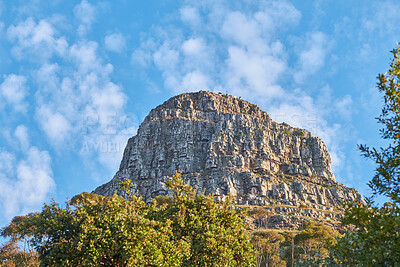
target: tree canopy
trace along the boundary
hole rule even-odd
[[[64,208],[56,203],[46,204],[41,212],[14,218],[10,225],[2,230],[2,236],[18,239],[27,238],[38,253],[41,266],[64,266],[224,266],[251,265],[254,259],[251,244],[247,237],[240,215],[228,199],[221,204],[215,203],[213,196],[197,195],[193,189],[182,181],[180,174],[176,174],[167,184],[173,191],[173,196],[154,199],[150,204],[144,203],[140,197],[132,196],[126,200],[114,194],[111,198],[88,193],[83,193],[73,198]]]

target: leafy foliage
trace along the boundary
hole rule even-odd
[[[170,219],[174,240],[184,240],[190,246],[190,253],[182,258],[182,266],[235,266],[240,265],[249,266],[253,261],[253,253],[251,244],[244,229],[242,220],[239,213],[231,203],[229,198],[220,205],[216,204],[212,195],[205,196],[196,194],[195,190],[183,182],[179,173],[177,173],[172,181],[166,181],[167,186],[173,189],[174,194],[171,202],[160,206],[156,199],[153,203],[153,211],[149,217],[157,221],[166,222]]]
[[[251,241],[253,245],[255,251],[256,261],[256,266],[286,266],[286,262],[281,258],[280,254],[281,246],[285,238],[283,235],[276,231],[272,230],[263,230],[253,233]]]
[[[0,265],[12,267],[13,266],[39,266],[38,254],[32,247],[27,237],[33,234],[34,228],[28,226],[22,231],[18,230],[22,228],[19,226],[25,222],[25,218],[30,218],[36,215],[34,214],[29,214],[25,216],[18,216],[14,217],[8,227],[2,230],[1,235],[9,237],[11,239],[0,247]]]
[[[400,45],[392,51],[393,57],[388,73],[378,75],[378,90],[384,94],[384,104],[381,115],[377,118],[379,123],[383,124],[381,131],[382,138],[388,141],[388,147],[378,149],[360,145],[359,147],[365,157],[372,159],[377,165],[375,175],[369,183],[374,195],[382,195],[387,197],[391,200],[382,207],[374,207],[372,199],[368,199],[366,206],[360,203],[348,203],[342,224],[355,227],[355,231],[348,231],[343,238],[339,239],[334,251],[332,251],[332,258],[336,263],[343,264],[365,266],[396,266],[400,261],[400,212],[399,208],[400,200],[400,58]]]
[[[176,174],[173,180],[167,183],[174,193],[173,199],[166,197],[156,199],[149,205],[145,204],[140,197],[131,196],[128,201],[116,195],[109,197],[103,197],[95,194],[83,193],[75,197],[63,208],[56,203],[46,204],[41,212],[20,217],[15,217],[12,223],[2,230],[2,236],[16,238],[16,241],[26,237],[39,254],[41,265],[49,266],[151,266],[236,266],[240,264],[251,265],[253,258],[252,248],[244,230],[242,221],[234,207],[227,200],[220,206],[215,203],[212,196],[196,195],[193,189],[182,181],[180,175]],[[129,181],[124,181],[125,189],[130,188]]]
[[[38,254],[34,251],[27,247],[27,244],[23,244],[24,250],[21,249],[18,243],[14,240],[10,240],[4,244],[0,247],[0,265],[7,267],[30,266],[39,266]]]
[[[374,194],[384,195],[390,198],[396,206],[400,203],[400,115],[400,46],[392,51],[393,57],[390,67],[387,73],[378,75],[379,82],[377,86],[380,92],[384,94],[384,104],[381,115],[377,118],[379,123],[385,125],[381,130],[382,138],[388,140],[389,144],[387,148],[382,148],[378,149],[374,148],[371,149],[364,145],[360,145],[360,149],[365,157],[372,159],[376,162],[377,166],[375,175],[368,185],[372,188]]]
[[[268,225],[269,218],[272,214],[273,213],[269,211],[260,207],[257,207],[249,211],[249,215],[251,215],[256,221],[259,227],[267,227]]]
[[[325,262],[325,258],[329,257],[329,250],[336,242],[336,238],[339,234],[335,232],[329,227],[321,223],[317,223],[312,221],[304,222],[303,230],[295,236],[294,241],[297,246],[301,248],[299,258],[296,265],[305,266],[311,266],[315,265],[318,266]]]
[[[338,263],[347,264],[355,266],[393,266],[399,262],[400,256],[400,218],[399,209],[391,203],[388,202],[380,208],[371,206],[371,204],[366,206],[359,203],[353,204],[349,204],[346,210],[342,222],[346,225],[351,225],[355,230],[347,232],[344,237],[338,239],[338,243],[332,252],[332,257]]]

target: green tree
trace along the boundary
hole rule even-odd
[[[250,215],[256,220],[258,228],[259,227],[267,227],[269,219],[272,214],[273,213],[261,207],[257,207],[249,211],[249,215]]]
[[[392,51],[393,58],[387,73],[378,75],[378,88],[380,92],[384,94],[384,104],[381,115],[377,118],[379,123],[383,124],[383,128],[380,130],[382,138],[388,141],[388,147],[379,149],[373,148],[371,149],[364,145],[360,145],[359,147],[365,157],[372,159],[378,165],[374,177],[369,183],[374,195],[383,195],[390,198],[394,205],[398,206],[400,202],[400,142],[400,58],[400,46]]]
[[[350,230],[341,238],[339,238],[337,244],[332,252],[332,258],[336,263],[354,266],[396,266],[400,260],[400,241],[399,237],[400,225],[400,216],[398,208],[389,202],[380,207],[373,207],[370,203],[366,205],[359,203],[348,205],[342,222],[344,225],[351,226],[355,230]]]
[[[183,257],[182,266],[249,266],[253,263],[254,259],[253,249],[243,225],[243,221],[239,215],[244,215],[231,204],[231,200],[228,198],[220,204],[215,203],[213,195],[196,194],[193,188],[183,182],[180,173],[175,173],[174,179],[166,182],[167,186],[173,190],[173,196],[171,201],[161,201],[164,205],[160,205],[160,199],[153,200],[153,211],[150,218],[154,220],[163,222],[172,221],[171,226],[173,230],[174,240],[185,240],[189,245],[190,249],[190,253]]]
[[[168,222],[163,224],[150,220],[145,217],[148,211],[147,207],[142,200],[134,196],[128,201],[115,195],[109,198],[102,197],[92,194],[85,193],[75,198],[64,209],[55,203],[45,206],[41,213],[27,217],[19,222],[15,231],[23,236],[27,235],[26,229],[34,229],[30,241],[37,251],[42,265],[47,266],[139,266],[152,265],[159,266],[163,264],[170,266],[179,265],[185,248],[181,243],[172,241],[172,230]],[[3,235],[7,232],[8,228],[6,228]]]
[[[358,146],[365,157],[373,160],[377,165],[374,177],[368,184],[372,190],[373,196],[382,195],[388,197],[390,201],[381,207],[375,207],[371,198],[367,200],[367,206],[360,203],[349,203],[346,208],[345,215],[342,221],[344,225],[354,226],[355,230],[347,232],[343,238],[339,239],[332,256],[336,263],[365,266],[396,266],[400,261],[400,212],[399,208],[400,200],[400,58],[400,45],[392,51],[393,57],[388,72],[378,75],[378,82],[377,86],[380,92],[383,93],[384,103],[381,114],[377,119],[383,126],[381,133],[382,138],[386,140],[389,145],[385,148],[370,148],[365,145]]]
[[[261,230],[253,233],[251,241],[253,245],[255,251],[256,259],[256,266],[286,266],[286,262],[281,258],[280,251],[281,244],[285,240],[284,236],[275,230]]]
[[[119,196],[105,197],[89,193],[83,193],[76,196],[63,208],[56,203],[46,204],[41,212],[20,217],[15,217],[10,225],[2,230],[2,237],[15,237],[15,240],[28,239],[37,252],[42,266],[224,266],[251,265],[253,259],[252,248],[244,230],[243,222],[233,206],[226,200],[221,206],[215,203],[212,196],[196,195],[191,187],[183,183],[180,175],[176,174],[172,181],[167,182],[168,186],[175,192],[173,198],[164,197],[156,199],[149,205],[145,204],[140,197],[132,196],[127,200]],[[125,181],[123,187],[130,188],[129,181]],[[130,195],[127,189],[126,195]]]
[[[26,249],[21,249],[17,241],[10,240],[4,244],[0,247],[0,266],[8,267],[29,266],[39,266],[38,254],[33,250],[26,248],[27,244],[21,245]]]
[[[329,255],[329,249],[333,247],[336,243],[336,236],[338,236],[338,233],[334,231],[329,227],[322,223],[318,223],[311,221],[306,221],[303,226],[303,230],[295,236],[295,244],[301,249],[298,261],[296,265],[303,266],[318,266],[324,262]]]
[[[31,217],[35,214],[29,214],[26,216],[18,216],[14,217],[12,221],[8,227],[2,230],[1,235],[10,237],[9,241],[0,246],[0,266],[39,266],[38,254],[31,245],[27,236],[33,234],[33,228],[28,228],[22,233],[18,232],[17,228],[22,221],[27,217]]]

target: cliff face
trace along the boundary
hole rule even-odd
[[[174,97],[152,110],[139,127],[137,135],[129,139],[119,170],[111,181],[97,188],[94,192],[103,195],[112,195],[116,189],[121,195],[119,180],[128,178],[133,181],[133,192],[143,196],[145,201],[150,201],[154,196],[169,194],[164,182],[177,171],[181,173],[184,179],[200,192],[213,193],[217,199],[222,199],[229,194],[233,195],[238,204],[259,205],[287,205],[299,208],[301,204],[327,211],[331,206],[336,207],[343,201],[363,200],[359,193],[336,182],[330,167],[331,159],[328,150],[322,140],[303,129],[293,128],[286,124],[280,124],[272,121],[269,115],[257,106],[234,96],[213,93],[205,91],[194,93],[186,93]]]

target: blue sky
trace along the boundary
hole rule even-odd
[[[271,115],[274,120],[309,129],[327,144],[332,156],[333,168],[337,181],[357,189],[364,195],[369,195],[367,183],[373,174],[374,164],[360,157],[356,144],[382,145],[378,132],[379,126],[374,118],[379,115],[382,99],[375,86],[377,73],[387,71],[390,61],[390,50],[396,46],[400,32],[400,4],[396,1],[207,1],[130,1],[126,0],[106,1],[44,1],[0,0],[0,225],[5,225],[13,216],[38,210],[52,198],[61,203],[83,191],[91,191],[101,184],[109,181],[117,170],[127,139],[135,133],[140,123],[150,110],[174,95],[189,91],[208,90],[236,95],[257,104]]]

